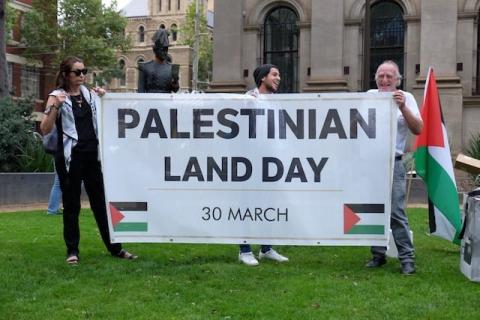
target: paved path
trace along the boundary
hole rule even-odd
[[[48,203],[31,203],[27,204],[23,204],[5,205],[0,205],[0,213],[8,212],[27,211],[44,210],[48,207]],[[427,204],[421,203],[412,203],[407,206],[409,207],[413,207],[428,208]],[[89,208],[89,202],[87,201],[82,201],[82,208]]]
[[[30,203],[26,204],[20,204],[4,205],[0,205],[0,213],[6,212],[27,211],[43,210],[46,212],[47,206],[48,208],[48,203]],[[88,201],[82,201],[82,205],[81,203],[82,208],[89,208],[90,206]]]

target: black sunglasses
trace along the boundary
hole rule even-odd
[[[88,71],[88,70],[86,67],[85,69],[75,70],[71,70],[70,72],[74,73],[76,76],[80,76],[81,74],[86,75]]]

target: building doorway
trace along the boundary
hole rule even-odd
[[[263,28],[264,34],[264,43],[263,62],[273,64],[279,67],[282,80],[278,92],[281,93],[293,93],[298,92],[298,41],[299,37],[298,18],[297,14],[291,8],[283,7],[277,7],[270,11],[266,16]]]
[[[404,47],[405,25],[402,8],[395,1],[379,1],[371,6],[370,13],[370,37],[369,41],[370,45],[366,52],[369,56],[369,79],[368,88],[363,89],[376,88],[375,73],[379,65],[386,60],[393,60],[398,64],[401,74],[403,74],[404,66]],[[402,80],[401,88],[405,87]]]

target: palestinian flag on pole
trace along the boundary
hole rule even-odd
[[[427,77],[421,113],[424,124],[423,130],[420,135],[416,138],[414,155],[417,174],[422,177],[426,185],[428,193],[429,211],[429,219],[430,233],[446,239],[455,243],[459,244],[458,235],[461,229],[461,222],[458,195],[452,164],[447,132],[441,108],[440,100],[435,78],[432,67],[430,68]]]

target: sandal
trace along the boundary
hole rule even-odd
[[[78,264],[79,259],[78,255],[74,254],[71,254],[67,256],[66,260],[67,264],[71,265],[75,265]]]
[[[123,249],[119,252],[119,253],[115,255],[117,257],[121,259],[134,260],[138,258],[138,256],[131,253]]]

